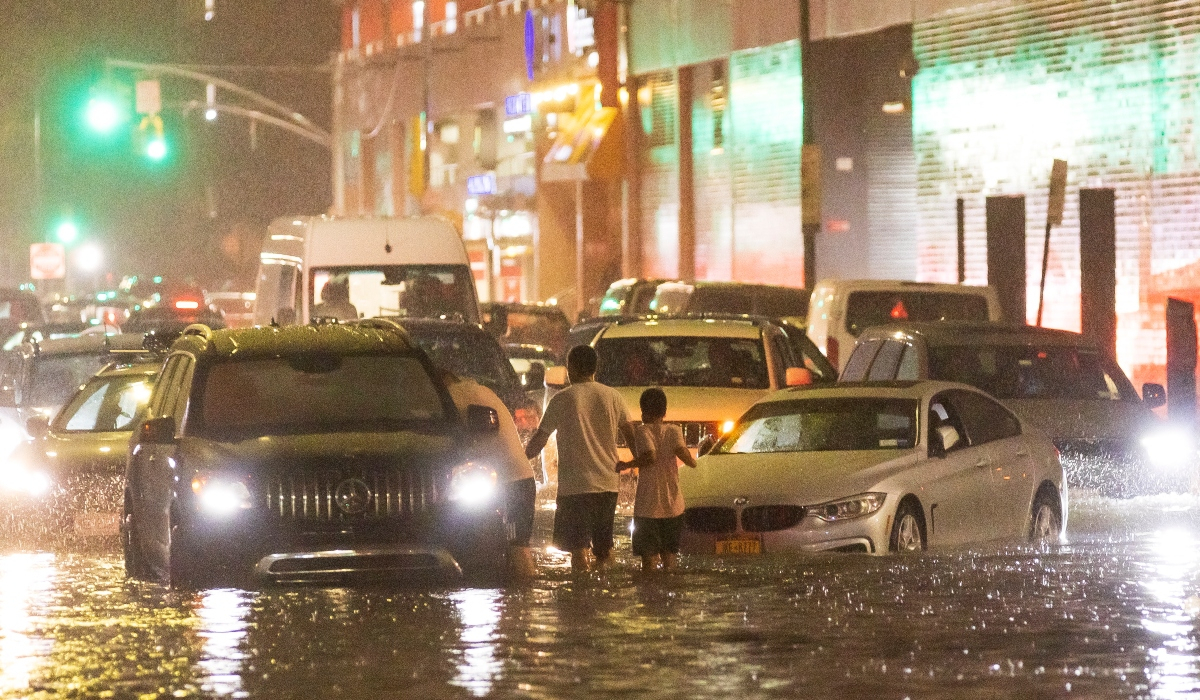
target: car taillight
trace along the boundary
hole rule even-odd
[[[838,361],[839,357],[839,343],[835,337],[831,336],[827,338],[826,345],[826,356],[831,365],[836,369],[839,365]]]
[[[198,301],[192,300],[177,300],[174,305],[176,309],[185,310],[193,310],[198,309],[200,305]]]
[[[514,421],[519,431],[533,431],[537,429],[539,422],[539,417],[535,409],[526,407],[516,408],[514,415]]]

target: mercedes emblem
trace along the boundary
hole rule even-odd
[[[368,485],[362,480],[355,478],[351,478],[342,481],[336,488],[334,496],[335,502],[341,512],[347,515],[360,515],[366,511],[372,498],[372,493]]]

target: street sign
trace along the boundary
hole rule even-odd
[[[30,246],[30,279],[37,280],[64,279],[66,274],[66,253],[65,248],[62,244],[54,243],[35,243]]]
[[[136,86],[136,111],[140,114],[153,115],[161,111],[161,94],[159,81],[155,79],[137,81]]]

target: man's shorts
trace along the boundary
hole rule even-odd
[[[683,515],[669,518],[656,518],[634,517],[634,529],[632,537],[632,552],[638,556],[651,556],[665,554],[678,554],[680,547],[680,538],[683,521]]]
[[[532,534],[536,499],[536,487],[534,478],[530,478],[511,482],[505,486],[506,498],[505,520],[508,529],[509,545],[517,547],[529,547]]]
[[[599,559],[606,558],[613,548],[613,533],[615,513],[618,496],[617,492],[598,492],[557,497],[553,531],[553,543],[558,549],[570,552],[582,550],[591,547],[595,556]]]

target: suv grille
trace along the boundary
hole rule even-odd
[[[282,520],[313,520],[328,521],[398,517],[418,514],[439,500],[441,489],[440,473],[427,469],[405,468],[382,468],[353,470],[303,469],[276,474],[266,482],[266,506]],[[339,487],[343,496],[339,500]]]
[[[742,510],[741,519],[743,529],[748,532],[767,532],[788,529],[799,524],[804,517],[806,512],[805,507],[788,505],[750,506]]]
[[[736,531],[736,513],[733,508],[719,507],[697,507],[686,509],[684,515],[686,527],[691,531],[706,533],[726,533]]]

